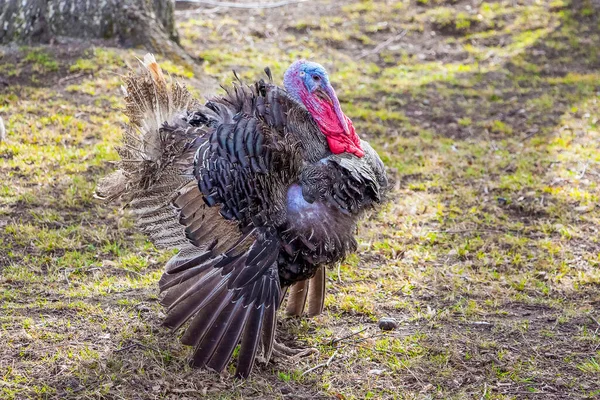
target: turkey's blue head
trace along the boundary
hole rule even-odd
[[[324,67],[317,63],[300,60],[293,63],[284,74],[284,85],[289,95],[304,106],[312,116],[322,132],[326,137],[331,152],[335,154],[346,152],[352,153],[359,157],[364,155],[359,137],[356,133],[351,121],[343,112],[336,94],[331,84],[327,73]]]

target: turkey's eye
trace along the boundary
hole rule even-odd
[[[313,75],[312,77],[314,81],[318,81],[316,82],[320,81],[320,77],[317,75]]]
[[[305,72],[304,71],[300,71],[299,75],[300,77],[304,77],[305,76]]]

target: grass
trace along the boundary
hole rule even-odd
[[[0,70],[12,78],[10,86],[0,86],[0,112],[7,126],[8,140],[0,145],[0,377],[0,398],[198,398],[287,398],[294,394],[317,398],[441,398],[445,399],[596,398],[598,392],[600,253],[598,227],[600,115],[597,7],[591,1],[485,1],[468,11],[460,1],[331,1],[255,12],[251,21],[241,14],[205,14],[180,20],[179,29],[186,49],[203,60],[202,68],[224,85],[233,80],[231,68],[248,81],[261,76],[263,66],[270,66],[277,82],[290,62],[301,55],[326,65],[343,107],[363,137],[379,151],[396,183],[389,203],[360,224],[358,252],[329,272],[325,314],[310,320],[282,319],[278,335],[288,345],[317,347],[321,353],[296,361],[278,359],[258,367],[250,380],[243,384],[186,366],[189,350],[160,325],[163,312],[157,302],[157,282],[169,253],[157,251],[135,228],[123,209],[99,204],[91,197],[96,181],[110,171],[122,127],[120,77],[142,52],[98,47],[1,49]],[[176,63],[158,58],[169,74],[194,86],[198,77]],[[400,322],[397,331],[381,332],[376,325],[380,317],[394,317]],[[403,30],[405,35],[373,53],[374,48]],[[336,353],[329,366],[303,375],[310,368],[327,361]],[[332,345],[333,339],[356,334]]]

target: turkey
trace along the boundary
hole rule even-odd
[[[130,73],[125,79],[125,112],[129,120],[119,152],[119,169],[101,180],[96,191],[97,197],[108,201],[122,197],[134,215],[138,227],[160,248],[177,248],[179,252],[167,263],[159,284],[166,312],[165,325],[175,330],[185,327],[181,342],[193,346],[192,365],[223,371],[239,344],[236,375],[244,379],[250,374],[257,354],[269,361],[273,349],[277,311],[289,288],[286,311],[290,315],[316,315],[322,312],[325,293],[325,268],[341,260],[356,248],[354,235],[360,214],[381,202],[388,184],[383,163],[369,144],[359,139],[350,119],[343,113],[326,71],[321,65],[303,60],[295,61],[284,74],[284,89],[275,85],[269,70],[265,69],[268,78],[246,86],[238,80],[225,94],[202,105],[180,83],[167,81],[153,56],[149,54],[144,58],[141,74]]]

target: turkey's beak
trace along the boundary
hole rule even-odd
[[[334,89],[328,82],[324,86],[319,88],[315,91],[317,96],[318,96],[332,105],[335,113],[338,119],[346,134],[349,135],[350,133],[346,118],[342,110],[338,99]]]

